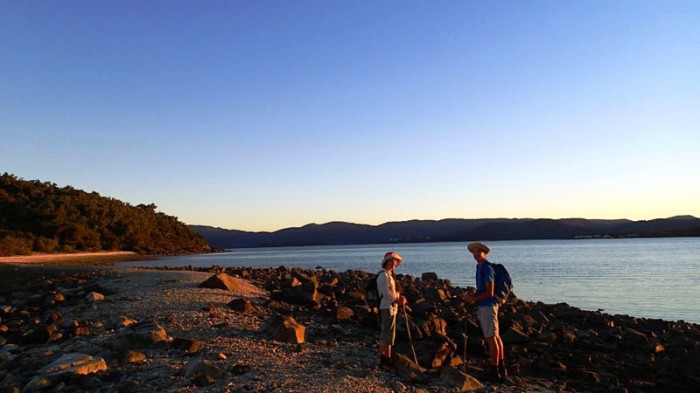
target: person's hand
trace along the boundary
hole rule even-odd
[[[400,296],[397,300],[397,304],[400,305],[404,305],[408,302],[407,301],[406,297],[402,296]]]
[[[465,303],[470,304],[474,303],[474,296],[468,293],[466,293],[463,295],[463,299]]]

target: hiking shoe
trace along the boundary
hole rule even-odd
[[[504,360],[501,360],[499,363],[498,367],[500,374],[503,378],[507,378],[508,377],[508,373]]]
[[[491,382],[499,382],[503,381],[503,378],[499,370],[498,366],[492,366],[489,370],[485,375],[484,377],[484,381]]]
[[[380,356],[380,361],[378,367],[381,370],[391,372],[395,372],[395,367],[392,361],[386,357]]]

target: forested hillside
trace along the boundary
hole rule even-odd
[[[62,188],[52,183],[37,181],[27,181],[6,173],[0,176],[0,255],[15,255],[39,252],[110,251],[132,251],[142,254],[174,254],[207,252],[211,250],[204,238],[173,217],[157,211],[154,204],[133,206],[115,199],[102,196],[95,192],[90,193],[67,186]]]

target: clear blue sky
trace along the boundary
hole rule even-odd
[[[188,223],[248,230],[270,230],[336,220],[371,224],[410,219],[509,217],[649,219],[684,214],[700,215],[700,1],[138,1],[0,1],[0,172],[76,187],[135,204],[150,203]]]

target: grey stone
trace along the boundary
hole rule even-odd
[[[452,367],[446,366],[441,369],[440,379],[450,385],[454,386],[460,392],[467,392],[481,389],[485,386],[481,382],[472,376]]]

